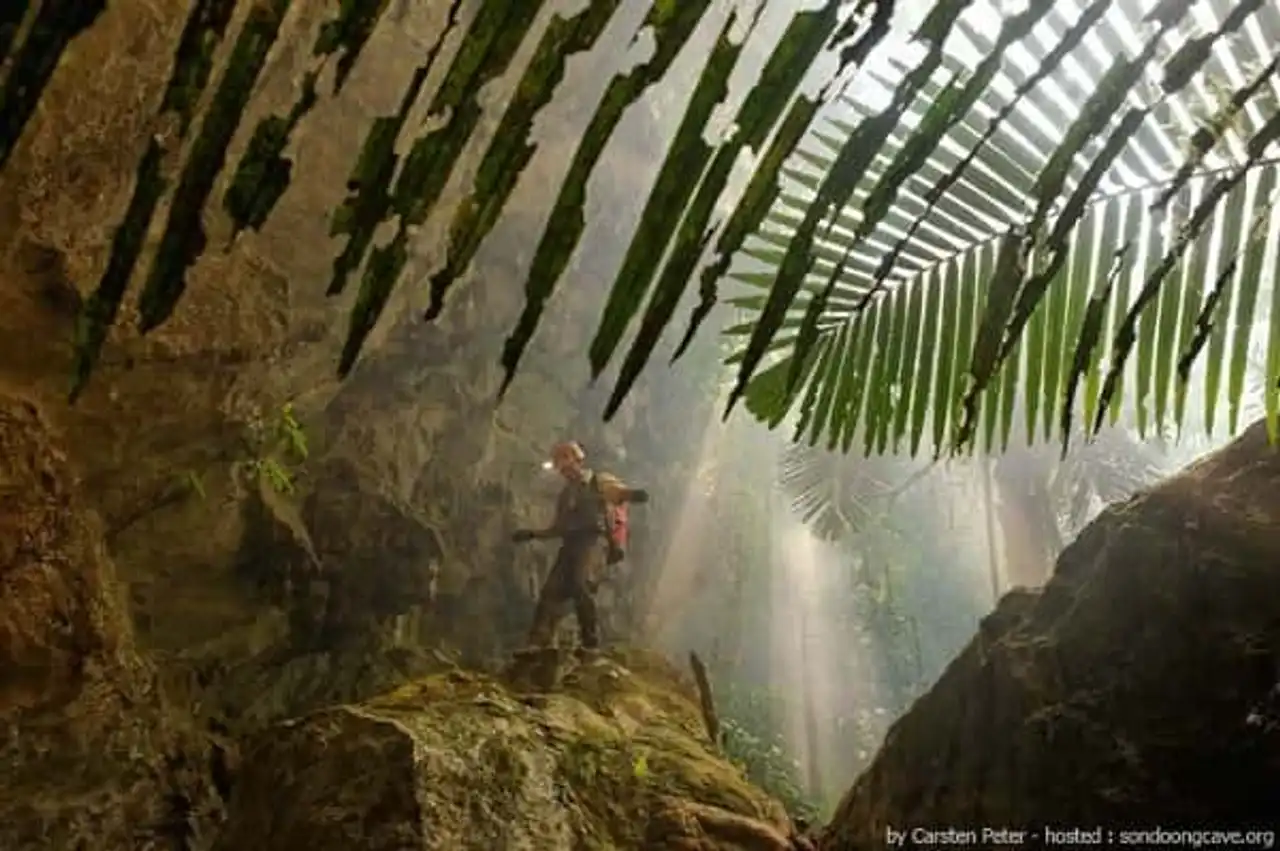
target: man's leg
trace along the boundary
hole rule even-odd
[[[565,572],[562,559],[558,559],[542,586],[536,606],[527,644],[531,647],[548,647],[552,646],[556,629],[564,614],[565,604]]]
[[[572,576],[572,597],[578,622],[582,648],[586,650],[597,650],[600,646],[598,609],[595,598],[598,582],[589,556],[580,559]]]
[[[588,650],[598,650],[600,645],[598,617],[598,610],[594,596],[589,589],[583,588],[574,596],[576,614],[578,621],[582,647]]]

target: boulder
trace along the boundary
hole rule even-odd
[[[326,709],[265,731],[250,748],[232,797],[227,827],[217,849],[361,851],[551,849],[645,849],[649,851],[785,851],[792,848],[791,827],[781,806],[752,785],[708,743],[692,688],[661,659],[640,652],[619,652],[586,664],[550,651],[553,655],[520,663],[496,677],[454,669],[421,679],[369,702]],[[559,674],[555,691],[533,686],[527,665],[546,666],[548,658]]]
[[[1054,575],[1042,592],[1021,591],[1007,597],[941,678],[891,729],[877,758],[846,795],[821,840],[824,851],[884,848],[888,830],[973,829],[980,843],[982,828],[1100,827],[1106,830],[1187,827],[1249,830],[1269,826],[1280,808],[1280,736],[1272,718],[1280,638],[1280,459],[1259,423],[1233,443],[1149,491],[1102,513],[1059,557]],[[937,843],[940,836],[922,832],[915,844]]]
[[[10,851],[176,848],[199,849],[220,815],[221,804],[213,781],[216,752],[165,699],[154,670],[135,652],[130,625],[114,585],[114,567],[105,555],[100,531],[78,498],[76,483],[58,440],[34,405],[0,392],[0,731],[0,847]]]

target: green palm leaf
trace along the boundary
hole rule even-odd
[[[792,12],[789,36],[763,46],[770,59],[721,143],[695,133],[741,67],[738,45],[723,40],[668,159],[693,169],[684,185],[667,170],[595,335],[592,372],[603,373],[638,313],[640,330],[628,348],[606,413],[617,411],[696,277],[699,297],[677,351],[681,352],[719,298],[725,264],[733,257],[729,303],[748,311],[733,396],[774,426],[801,405],[807,442],[873,453],[1002,446],[1016,435],[1070,434],[1080,418],[1095,427],[1129,412],[1141,426],[1182,425],[1189,410],[1236,427],[1249,346],[1265,337],[1264,407],[1273,433],[1280,432],[1280,290],[1275,285],[1279,223],[1272,204],[1280,155],[1276,45],[1280,43],[1280,7],[1264,0],[1029,0],[1022,11],[995,12],[988,0],[935,0],[910,45],[890,35],[891,0],[834,0]],[[434,277],[427,319],[434,319],[497,216],[528,159],[522,132],[554,92],[566,59],[618,20],[606,4],[556,19],[549,4],[451,1],[441,31],[467,30],[430,46],[402,95],[400,111],[375,121],[332,225],[347,241],[336,259],[330,293],[361,273],[339,372],[349,371],[403,274],[413,232],[433,214],[463,153],[482,132],[480,89],[507,73],[521,78],[464,207],[453,210],[449,267]],[[190,26],[210,38],[180,44],[173,73],[183,101],[160,106],[195,127],[193,103],[206,103],[171,192],[157,174],[158,151],[148,149],[102,281],[79,322],[76,388],[84,386],[159,208],[170,210],[140,301],[144,332],[168,321],[184,292],[185,271],[204,246],[202,218],[289,0],[258,0],[231,35],[224,2],[200,3]],[[629,106],[668,74],[712,3],[652,0],[643,25],[655,43],[650,56],[611,80],[558,188],[526,284],[526,306],[500,356],[508,382],[584,232],[585,192],[606,143]],[[65,25],[44,24],[46,3],[30,28],[0,13],[0,46],[7,58],[0,167],[32,114],[40,91],[74,34],[91,22],[101,3]],[[314,71],[300,82],[296,109],[267,125],[245,156],[267,176],[256,188],[231,180],[232,213],[257,227],[290,181],[281,146],[320,93]],[[345,4],[322,35],[322,53],[341,43],[343,77],[392,3]],[[210,46],[223,38],[235,44],[216,82],[210,79]],[[408,114],[421,101],[444,122],[433,129],[407,127]],[[743,191],[729,178],[748,152],[759,160]],[[744,19],[760,11],[754,0],[735,0],[730,9]],[[397,235],[375,248],[372,234],[388,223]],[[814,68],[840,69],[813,81]]]
[[[779,424],[798,400],[836,400],[809,410],[804,438],[850,449],[850,428],[861,424],[867,454],[901,446],[915,454],[929,436],[934,454],[975,447],[998,449],[1020,431],[1028,442],[1057,433],[1064,441],[1082,417],[1093,431],[1127,412],[1141,427],[1185,424],[1188,410],[1199,411],[1207,430],[1219,424],[1224,394],[1229,428],[1235,428],[1246,359],[1263,295],[1275,288],[1279,218],[1271,202],[1280,169],[1279,11],[1264,2],[1165,4],[1146,21],[1131,3],[1096,0],[1081,12],[1035,2],[997,28],[969,13],[961,16],[937,66],[922,82],[916,65],[895,84],[894,69],[883,64],[863,74],[865,98],[831,104],[783,169],[782,191],[730,274],[740,287],[773,282],[767,299],[753,303],[755,320],[729,330],[748,342],[735,356],[741,386],[750,388],[755,363],[787,362],[788,383],[768,396],[786,410],[763,410],[765,421]],[[1264,408],[1280,422],[1280,315],[1271,314]],[[880,85],[889,113],[863,105]],[[809,362],[834,346],[841,353],[824,369]],[[884,114],[901,118],[880,143]],[[1198,409],[1186,404],[1194,392],[1204,396]],[[833,181],[848,193],[833,203]]]

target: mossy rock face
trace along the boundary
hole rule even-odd
[[[1113,828],[1233,826],[1244,830],[1274,823],[1280,804],[1280,696],[1276,663],[1280,639],[1280,452],[1268,445],[1264,423],[1257,423],[1237,440],[1141,495],[1109,508],[1063,552],[1045,589],[1007,594],[969,645],[888,733],[877,758],[846,795],[822,836],[823,851],[857,851],[884,846],[885,831],[908,825],[946,826],[957,830],[1058,824]]]
[[[499,851],[503,849],[779,849],[789,849],[790,826],[780,805],[752,785],[708,745],[693,694],[677,674],[658,657],[632,652],[614,654],[586,665],[564,657],[560,688],[552,692],[523,687],[517,669],[498,678],[457,670],[421,679],[367,703],[330,709],[269,729],[249,752],[233,796],[228,823],[217,848],[401,851],[411,849]]]

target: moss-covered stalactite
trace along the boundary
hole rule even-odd
[[[506,202],[535,151],[529,137],[537,114],[552,98],[563,78],[568,60],[574,54],[592,48],[620,4],[620,0],[598,0],[572,17],[556,16],[548,27],[479,166],[472,192],[455,213],[449,233],[449,248],[446,266],[431,278],[431,305],[441,305],[450,287],[464,273],[484,238],[496,223]]]
[[[347,182],[348,195],[333,213],[330,231],[331,235],[348,237],[345,245],[334,261],[332,274],[327,291],[329,295],[338,295],[344,290],[350,274],[358,269],[368,251],[378,225],[391,214],[391,185],[400,159],[395,150],[396,142],[406,122],[410,111],[422,92],[428,77],[446,40],[456,26],[463,0],[452,0],[444,30],[439,40],[432,45],[412,75],[395,114],[376,118],[366,135],[359,155]]]
[[[91,25],[106,8],[106,0],[5,0],[0,15],[0,64],[8,58],[12,63],[0,89],[0,169],[7,162],[44,89],[72,39]],[[24,30],[24,22],[35,6],[35,17]],[[12,42],[21,32],[24,36],[16,45]]]
[[[604,309],[600,325],[589,352],[593,374],[598,376],[613,354],[628,324],[638,310],[664,254],[671,231],[666,225],[671,211],[685,206],[699,183],[691,177],[702,171],[711,150],[704,137],[709,119],[727,94],[729,79],[742,49],[758,21],[762,7],[758,7],[746,32],[735,41],[731,33],[739,21],[736,11],[727,18],[695,87],[686,110],[652,188]]]
[[[710,7],[710,0],[690,0],[680,3],[656,0],[641,26],[652,29],[655,46],[652,56],[627,73],[618,75],[611,81],[576,150],[567,175],[555,200],[534,257],[526,288],[526,305],[515,329],[505,342],[502,357],[505,372],[503,391],[509,386],[521,358],[536,329],[545,305],[568,264],[585,228],[586,185],[608,142],[626,110],[665,74]]]
[[[548,3],[477,0],[467,31],[428,106],[428,114],[445,122],[413,141],[406,155],[395,153],[407,132],[407,116],[424,94],[428,77],[463,14],[465,0],[453,0],[441,33],[411,78],[396,114],[375,120],[348,180],[349,195],[333,214],[331,234],[346,238],[335,259],[328,294],[343,293],[352,274],[362,275],[338,372],[349,372],[407,263],[409,234],[430,215],[483,114],[477,95],[484,86],[506,74]],[[187,271],[207,245],[201,219],[255,86],[292,4],[287,0],[253,0],[194,139],[186,140],[211,75],[214,52],[224,43],[237,0],[196,0],[175,55],[173,73],[158,118],[177,116],[177,136],[148,142],[138,166],[133,197],[115,236],[108,265],[78,324],[75,396],[84,386],[125,295],[154,215],[169,189],[161,165],[172,148],[190,148],[176,181],[166,224],[140,296],[140,329],[145,333],[167,320],[183,295]],[[710,115],[723,98],[747,36],[731,41],[727,24],[710,55],[674,141],[593,351],[598,372],[642,302],[665,245],[671,242],[673,214],[689,204],[697,184],[686,176],[711,169],[712,179],[699,189],[681,231],[679,263],[664,272],[665,282],[686,266],[689,247],[699,242],[733,160],[743,148],[760,149],[790,101],[796,86],[837,25],[837,2],[820,11],[800,14],[771,59],[760,88],[747,99],[735,137],[719,151],[701,138]],[[535,149],[528,137],[537,114],[554,98],[571,55],[592,49],[622,4],[607,0],[551,17],[482,160],[471,192],[453,215],[446,266],[432,277],[428,320],[438,316],[449,291],[494,225]],[[711,0],[674,3],[656,0],[641,25],[655,40],[653,55],[609,84],[579,144],[536,251],[528,286],[528,305],[503,352],[509,377],[537,325],[543,305],[566,268],[584,228],[585,187],[624,112],[665,75],[712,5]],[[338,0],[312,46],[313,62],[303,75],[292,107],[259,122],[231,175],[222,202],[235,231],[262,227],[289,185],[294,167],[285,152],[295,131],[322,96],[321,79],[332,68],[335,93],[341,89],[391,3]],[[59,42],[47,24],[65,4],[51,0],[41,7],[33,25],[9,6],[0,33],[28,32],[19,57],[50,57],[50,69],[76,28],[63,26]],[[374,231],[389,220],[397,225],[391,241],[374,248]],[[760,4],[732,8],[729,23],[760,15]],[[5,118],[17,114],[15,102],[5,100]],[[652,307],[646,325],[656,328]]]

